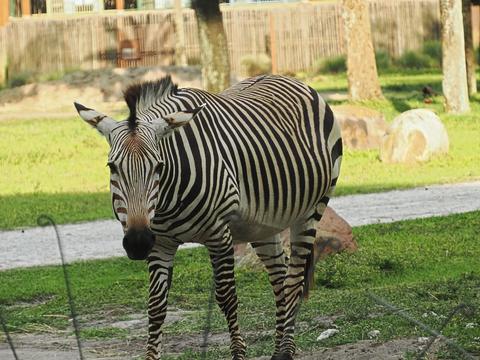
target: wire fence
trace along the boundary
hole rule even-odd
[[[367,291],[366,295],[373,301],[395,316],[401,317],[416,327],[421,329],[431,336],[423,347],[417,351],[415,358],[418,360],[424,359],[429,350],[437,339],[441,338],[447,346],[453,349],[462,355],[464,359],[472,360],[477,359],[454,341],[442,335],[442,331],[454,318],[458,313],[473,313],[474,309],[470,305],[462,303],[455,306],[446,317],[438,329],[434,329],[428,325],[409,314],[407,310],[390,303],[389,301],[375,293]],[[71,321],[73,328],[77,346],[79,359],[83,360],[87,358],[84,354],[80,333],[80,326],[78,320],[78,314],[75,307],[75,300],[72,294],[72,289],[75,285],[71,283],[68,267],[65,261],[64,248],[57,226],[53,219],[49,216],[45,215],[38,216],[37,223],[41,226],[52,226],[55,232],[57,245],[59,253],[69,308],[70,312],[69,317]],[[201,350],[201,358],[206,360],[208,351],[211,346],[209,343],[212,327],[215,305],[215,298],[214,281],[212,279],[208,294],[205,298],[208,302],[208,306],[205,310],[194,312],[201,318],[205,319],[202,333]],[[14,338],[10,332],[2,306],[0,306],[0,324],[12,353],[14,360],[20,360]],[[257,330],[248,345],[253,346],[272,339],[273,331]],[[310,327],[306,330],[299,329],[300,336],[306,332],[312,332],[315,328]],[[259,318],[253,309],[249,316]]]

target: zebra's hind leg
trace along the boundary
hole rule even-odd
[[[218,238],[213,237],[205,242],[206,247],[208,248],[214,273],[216,299],[219,306],[226,318],[229,330],[231,343],[230,348],[232,356],[232,360],[245,360],[246,350],[245,342],[240,333],[237,316],[238,301],[236,291],[234,273],[234,253],[231,233],[229,228],[225,227],[224,229],[215,233],[220,234]]]
[[[265,266],[269,276],[270,285],[272,285],[276,304],[276,327],[275,348],[274,355],[280,353],[280,344],[284,333],[285,311],[285,303],[284,282],[287,271],[286,259],[279,234],[270,239],[260,242],[251,243],[257,255],[261,260]]]
[[[146,360],[159,360],[159,351],[162,335],[161,328],[166,317],[167,307],[167,302],[168,294],[171,282],[173,264],[173,260],[179,244],[167,239],[157,239],[155,244],[148,258],[149,280],[148,319],[149,323],[148,328],[148,336],[146,356]]]
[[[280,352],[272,357],[272,360],[292,360],[296,349],[294,339],[295,322],[302,298],[308,295],[309,280],[313,277],[314,256],[313,251],[316,234],[316,230],[317,224],[320,220],[326,205],[321,204],[311,216],[300,222],[295,223],[290,229],[291,254],[287,273],[284,284],[285,298],[285,324],[284,335],[281,342],[280,348]]]

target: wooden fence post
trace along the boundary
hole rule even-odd
[[[175,0],[175,16],[176,36],[177,36],[175,53],[176,57],[175,61],[177,66],[187,66],[187,59],[185,51],[185,39],[184,24],[183,17],[182,4],[181,0]]]
[[[124,0],[116,0],[116,9],[119,10],[123,10],[125,9],[125,5]]]
[[[275,21],[274,16],[271,11],[269,14],[269,20],[270,42],[270,50],[272,69],[272,74],[276,74],[278,71],[277,55],[276,40]]]
[[[32,13],[31,8],[31,1],[29,0],[21,0],[21,7],[22,17],[29,16],[31,16]]]
[[[9,1],[8,1],[2,0],[4,1],[0,1],[0,27],[3,26],[8,23],[9,15],[10,14],[9,9],[9,5],[10,5]]]
[[[6,51],[0,51],[0,86],[5,86],[7,79],[7,56]],[[5,29],[1,29],[8,23],[9,15],[9,1],[0,1],[0,31],[5,31]],[[7,36],[2,36],[3,39],[6,40]],[[5,50],[6,48],[6,44],[1,44],[4,45]]]

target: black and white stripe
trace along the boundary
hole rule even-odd
[[[335,187],[339,173],[342,154],[340,130],[330,108],[314,90],[294,79],[271,75],[248,79],[217,95],[194,89],[178,89],[168,77],[158,82],[146,83],[131,87],[125,93],[131,116],[125,122],[111,123],[109,118],[86,108],[79,110],[82,117],[104,134],[111,144],[109,163],[112,169],[111,184],[113,207],[125,230],[142,224],[150,228],[156,239],[148,258],[150,272],[149,329],[147,359],[158,359],[161,329],[166,314],[167,298],[173,258],[178,245],[184,242],[200,242],[209,249],[216,280],[216,298],[226,317],[231,336],[232,359],[245,360],[245,344],[239,332],[237,318],[237,301],[233,271],[233,242],[251,242],[267,269],[274,290],[277,307],[276,343],[274,359],[291,359],[295,351],[293,337],[296,314],[300,299],[308,293],[308,283],[313,271],[313,247],[316,227]],[[277,233],[291,227],[291,256],[287,264]]]

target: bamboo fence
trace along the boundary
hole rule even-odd
[[[173,65],[175,61],[176,36],[173,10],[149,11],[101,12],[97,14],[55,17],[37,17],[15,20],[0,30],[0,50],[7,53],[10,74],[26,72],[53,72],[79,68],[88,70],[116,66],[122,67],[139,66]],[[241,61],[244,56],[264,54],[271,56],[274,71],[279,73],[300,71],[310,69],[319,59],[345,54],[341,7],[337,1],[319,3],[311,2],[277,6],[224,6],[222,9],[232,70],[236,73],[242,73]],[[394,57],[398,57],[407,50],[420,48],[425,40],[439,40],[440,34],[438,0],[370,0],[370,11],[374,44],[375,48],[384,50]],[[199,64],[199,49],[195,16],[191,9],[184,9],[185,51],[190,64]]]

